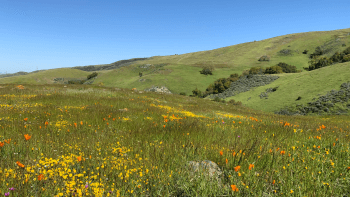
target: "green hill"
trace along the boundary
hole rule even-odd
[[[340,52],[350,45],[350,29],[345,29],[330,31],[298,33],[280,36],[264,40],[251,42],[210,50],[178,55],[162,56],[156,56],[149,58],[125,60],[103,65],[94,66],[99,74],[97,78],[93,80],[91,84],[102,84],[108,87],[134,88],[142,90],[154,86],[165,86],[172,92],[178,94],[183,92],[189,95],[197,88],[203,91],[218,78],[226,78],[233,73],[241,74],[245,70],[258,66],[265,67],[270,67],[282,62],[296,66],[298,70],[308,66],[309,56],[318,47],[325,51],[324,56],[330,56],[336,52]],[[305,71],[293,74],[280,74],[280,79],[267,86],[256,88],[254,90],[237,95],[233,98],[252,108],[271,112],[289,104],[293,104],[297,96],[303,97],[298,103],[306,103],[311,99],[332,89],[339,89],[339,85],[349,79],[349,63],[341,64],[309,72]],[[74,79],[84,79],[93,72],[93,65],[85,68],[74,67],[74,69],[66,68],[48,70],[16,76],[0,78],[0,84],[14,83],[19,84],[45,84],[62,83]],[[267,88],[280,86],[279,90],[271,95],[268,99],[261,99],[257,96]],[[214,68],[213,75],[201,75],[198,71],[207,66]],[[257,60],[264,55],[270,56],[270,61],[261,62]],[[303,50],[309,50],[308,54],[304,54]],[[57,78],[64,78],[64,80],[57,80]],[[138,76],[141,71],[143,76]],[[247,101],[250,96],[251,100]]]

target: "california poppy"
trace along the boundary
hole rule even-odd
[[[39,182],[40,181],[44,179],[44,175],[43,174],[39,174],[38,177]]]
[[[238,166],[234,167],[234,169],[237,173],[239,171],[241,166]]]
[[[18,161],[16,163],[19,167],[24,168],[26,166],[24,165]]]
[[[249,164],[249,169],[250,171],[253,167],[254,169],[254,164]]]
[[[232,192],[233,191],[234,191],[238,192],[239,190],[236,185],[231,185]]]
[[[28,140],[32,137],[27,134],[24,135],[24,136],[26,140]]]

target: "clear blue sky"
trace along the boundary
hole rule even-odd
[[[256,0],[234,1],[181,0],[173,1],[163,0],[159,1],[149,0],[39,0],[0,0],[0,72],[14,73],[20,71],[28,72],[45,69],[91,65],[106,64],[125,59],[163,55],[181,54],[218,48],[256,40],[261,40],[287,34],[314,31],[323,31],[350,28],[350,0],[308,0],[294,0],[288,1],[274,0],[260,1]]]

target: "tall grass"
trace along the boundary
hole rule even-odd
[[[349,195],[350,191],[349,186],[349,120],[347,116],[311,117],[287,117],[201,99],[181,96],[150,93],[142,93],[125,89],[119,90],[103,87],[70,85],[66,88],[62,85],[31,85],[17,86],[4,84],[0,90],[0,195],[17,196],[281,196],[332,196]],[[210,160],[219,165],[223,173],[219,181],[203,175],[194,176],[186,166],[186,162]]]

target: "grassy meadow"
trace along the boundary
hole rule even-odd
[[[244,107],[239,107],[192,97],[151,93],[91,85],[29,85],[1,84],[0,93],[0,195],[9,196],[316,196],[337,196],[350,195],[349,130],[349,116],[281,116]],[[184,165],[189,161],[202,161],[209,160],[218,164],[223,172],[220,183],[207,176],[204,172],[194,175]]]

